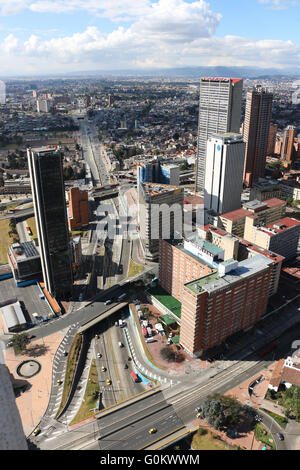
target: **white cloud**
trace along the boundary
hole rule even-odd
[[[202,0],[196,0],[190,3],[183,0],[159,0],[152,5],[145,1],[141,2],[144,14],[138,15],[133,8],[129,14],[137,14],[135,21],[127,28],[120,26],[109,33],[104,33],[94,26],[89,26],[85,30],[69,36],[53,37],[47,40],[39,34],[34,33],[25,41],[20,41],[15,34],[9,34],[0,46],[1,74],[26,73],[44,73],[61,71],[122,69],[156,67],[167,67],[205,65],[213,65],[279,67],[293,66],[299,69],[300,46],[291,41],[259,40],[234,36],[216,37],[215,35],[221,16],[211,10],[209,4]],[[120,0],[111,0],[110,13],[115,19],[117,13],[114,9]],[[70,0],[64,3],[66,9],[71,6],[83,4],[80,0]],[[86,4],[92,9],[92,4],[103,5],[103,0],[95,2],[87,0]],[[46,9],[46,2],[40,0],[34,4],[42,3]],[[5,2],[0,0],[0,5]]]
[[[3,15],[14,15],[26,9],[38,13],[44,14],[51,13],[67,13],[79,11],[86,11],[92,14],[108,18],[112,20],[120,19],[133,19],[145,13],[151,6],[151,0],[139,0],[135,1],[129,0],[0,0],[0,13]]]

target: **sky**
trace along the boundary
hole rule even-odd
[[[193,66],[249,66],[295,70],[300,73],[300,0],[85,0],[0,0],[0,76],[35,75],[95,70],[111,70],[148,69]]]

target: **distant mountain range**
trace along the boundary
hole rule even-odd
[[[216,77],[223,77],[246,78],[253,79],[257,78],[262,79],[273,77],[300,78],[300,69],[285,69],[250,67],[228,67],[222,66],[210,67],[200,66],[198,67],[188,67],[161,69],[143,69],[127,70],[87,71],[69,72],[53,74],[45,74],[37,76],[30,76],[8,77],[11,78],[25,79],[40,78],[44,79],[47,78],[89,78],[103,77],[107,78],[111,77],[154,78],[174,78],[196,79],[203,76]]]

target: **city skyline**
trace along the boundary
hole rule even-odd
[[[164,68],[198,66],[253,66],[257,67],[300,70],[298,62],[300,42],[297,24],[300,2],[285,0],[246,0],[241,8],[237,7],[236,1],[205,0],[144,0],[137,3],[131,0],[107,2],[90,0],[83,3],[77,0],[70,0],[66,3],[59,0],[51,1],[35,0],[12,1],[0,0],[0,56],[3,76],[75,72],[79,71],[136,69],[141,70]]]

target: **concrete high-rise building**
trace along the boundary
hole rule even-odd
[[[281,158],[281,160],[291,163],[294,160],[295,152],[294,142],[295,138],[295,127],[293,126],[288,126],[284,131],[282,139]]]
[[[271,115],[272,117],[272,106],[273,94],[266,91],[259,86],[256,86],[256,88],[247,92],[244,128],[243,133],[243,137],[246,144],[245,164],[244,173],[244,180],[248,187],[251,187],[253,183],[259,180],[259,178],[264,177],[266,160],[269,138]]]
[[[78,187],[74,187],[70,189],[69,196],[69,217],[68,221],[70,230],[77,229],[75,228],[80,228],[89,224],[89,218],[88,195],[88,191],[81,191]]]
[[[204,205],[205,209],[212,210],[217,214],[220,214],[241,208],[241,195],[243,188],[243,175],[245,151],[245,145],[241,134],[228,133],[214,135],[208,139],[207,148],[205,179],[205,186]]]
[[[37,107],[37,111],[38,113],[43,112],[47,113],[50,112],[51,106],[51,101],[48,99],[43,99],[39,98],[36,103]]]
[[[198,142],[196,166],[196,191],[200,192],[204,191],[205,179],[205,169],[207,141],[213,134],[231,132],[238,133],[240,129],[241,115],[241,106],[243,83],[243,79],[219,78],[202,78],[200,84],[199,112],[198,131]]]
[[[42,269],[45,287],[50,294],[59,299],[65,299],[70,297],[72,290],[73,277],[72,276],[72,268],[66,207],[62,162],[62,154],[58,149],[50,150],[45,147],[32,149],[27,149],[29,171],[31,180],[32,192]]]
[[[144,246],[146,259],[153,261],[157,260],[159,256],[159,240],[162,238],[168,239],[173,237],[175,232],[182,233],[183,227],[183,217],[184,189],[168,185],[164,185],[152,183],[141,183],[139,188],[138,197],[138,213],[140,229],[140,237]]]

